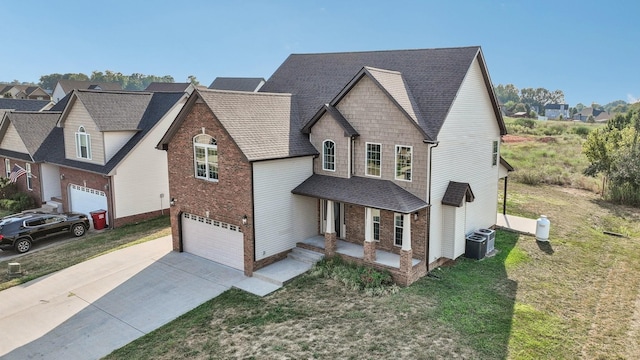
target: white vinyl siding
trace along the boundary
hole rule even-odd
[[[104,146],[102,134],[99,130],[83,104],[77,100],[73,104],[64,122],[64,137],[65,155],[67,159],[82,161],[103,165],[105,164]],[[90,136],[91,160],[78,157],[76,142],[76,134],[81,126],[85,129],[86,133]]]
[[[118,218],[164,209],[168,209],[170,196],[169,191],[167,155],[165,151],[159,151],[155,147],[177,115],[185,102],[184,97],[179,103],[165,115],[128,154],[119,164],[113,173],[112,180],[115,211],[114,216]]]
[[[131,131],[115,131],[111,132],[103,132],[104,139],[105,157],[105,161],[108,162],[135,134],[137,132]]]
[[[491,165],[490,154],[492,142],[500,140],[500,131],[478,61],[474,60],[463,82],[446,120],[438,136],[439,146],[433,149],[431,211],[431,219],[444,219],[441,200],[450,181],[468,182],[476,198],[473,202],[465,203],[466,210],[463,231],[456,231],[454,256],[464,248],[465,234],[480,228],[488,228],[496,224],[499,167]],[[440,241],[431,241],[430,256],[429,263],[445,255]],[[442,239],[444,233],[442,221],[432,221],[430,232],[430,239]],[[456,227],[461,225],[456,218]]]
[[[294,248],[299,241],[317,235],[318,218],[317,199],[293,194],[290,191],[313,174],[313,157],[301,157],[295,158],[257,162],[253,163],[255,253],[255,259],[259,260]]]
[[[22,153],[29,153],[24,143],[20,137],[17,131],[12,123],[9,123],[5,134],[0,144],[0,148],[17,152]]]

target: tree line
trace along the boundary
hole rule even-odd
[[[546,104],[562,104],[565,102],[563,90],[557,90],[551,91],[544,88],[528,88],[518,89],[514,84],[500,84],[494,87],[495,93],[498,99],[508,113],[524,112],[530,117],[534,118],[538,115],[545,115],[545,110],[544,108]],[[597,103],[593,103],[590,105],[593,109],[613,113],[624,113],[628,111],[629,105],[625,100],[617,100],[603,106]],[[578,102],[575,107],[569,107],[569,113],[571,117],[580,112],[588,106]]]

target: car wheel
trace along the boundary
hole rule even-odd
[[[72,232],[74,236],[79,237],[84,235],[86,231],[85,227],[81,224],[75,224],[72,228]]]
[[[16,241],[14,245],[16,252],[21,253],[25,253],[29,251],[31,247],[32,244],[30,239],[26,238],[21,238]]]

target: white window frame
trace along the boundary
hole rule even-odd
[[[395,213],[394,214],[394,245],[400,247],[402,246],[403,235],[404,229],[404,225],[403,223],[404,219],[403,214]],[[398,229],[401,229],[400,235],[398,240]]]
[[[6,178],[10,178],[11,172],[11,164],[10,159],[6,158],[5,161]]]
[[[497,166],[498,164],[499,143],[497,140],[496,140],[494,140],[492,144],[492,166]]]
[[[382,144],[380,143],[366,142],[365,145],[365,175],[375,177],[381,177],[382,171]],[[379,152],[379,161],[378,166],[379,174],[370,174],[369,171],[369,146],[378,146]]]
[[[215,138],[207,134],[199,134],[193,137],[194,170],[194,176],[199,179],[214,182],[219,182],[219,157],[217,143]],[[209,150],[215,150],[215,154],[218,158],[218,162],[211,162],[209,158]],[[205,176],[198,175],[198,162],[202,162],[204,166]],[[204,161],[198,161],[197,154],[197,149],[202,149],[204,152]],[[198,141],[199,138],[206,138],[208,139],[207,143]],[[216,177],[212,176],[212,165],[215,165],[214,171]]]
[[[32,185],[32,174],[31,165],[30,163],[26,163],[25,165],[26,175],[26,182],[27,190],[33,190]]]
[[[375,209],[375,208],[371,210],[372,222],[372,236],[373,240],[379,242],[380,240],[380,209]],[[376,233],[376,229],[377,227],[377,231]]]
[[[395,179],[402,181],[412,182],[413,147],[405,145],[396,145],[395,148]],[[404,148],[409,150],[409,154],[409,164],[408,162],[409,168],[408,172],[399,172],[398,164],[399,165],[400,150]],[[409,178],[407,180],[407,173]]]
[[[336,144],[332,139],[328,139],[323,141],[322,150],[322,169],[326,171],[331,171],[336,172]],[[333,149],[332,147],[333,153],[329,155],[327,153],[327,145],[332,143]],[[332,159],[329,163],[328,158],[332,156]],[[330,164],[332,166],[326,166]]]
[[[76,148],[76,154],[77,158],[85,159],[90,160],[92,159],[91,148],[91,141],[90,134],[86,130],[84,126],[80,126],[75,134]],[[82,156],[82,147],[83,139],[84,139],[86,150],[86,156]]]

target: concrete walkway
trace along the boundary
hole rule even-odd
[[[174,319],[248,279],[242,272],[189,254],[172,252],[170,236],[158,239],[110,253],[24,284],[0,292],[0,328],[2,332],[0,343],[0,358],[7,359],[97,359]],[[260,290],[264,283],[254,284],[256,279],[251,279],[251,285],[244,288]]]
[[[522,234],[528,235],[535,236],[536,228],[537,224],[537,220],[525,218],[517,216],[509,215],[505,215],[498,212],[496,226],[503,229],[516,232]]]

